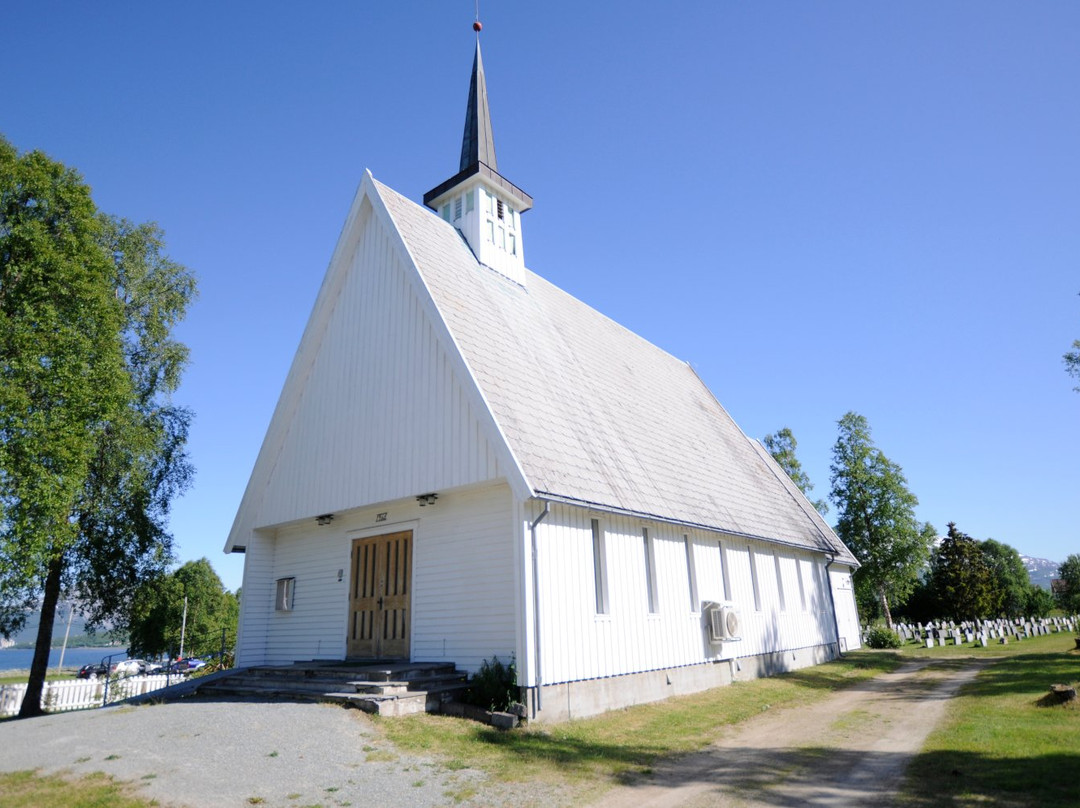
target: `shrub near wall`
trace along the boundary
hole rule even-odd
[[[900,636],[895,632],[884,626],[878,625],[870,628],[867,633],[865,642],[868,647],[874,649],[900,648],[903,642]]]

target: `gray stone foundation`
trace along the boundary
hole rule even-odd
[[[538,723],[554,723],[596,715],[608,711],[662,700],[673,696],[689,694],[729,684],[734,681],[746,681],[823,663],[838,657],[836,643],[754,656],[736,658],[618,676],[543,685],[537,710],[536,689],[529,689],[527,696],[527,713],[531,721]]]

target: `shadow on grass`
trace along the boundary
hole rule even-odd
[[[1004,659],[982,673],[977,680],[965,688],[964,695],[993,697],[997,696],[1030,694],[1033,699],[1043,696],[1052,684],[1073,682],[1080,678],[1080,660],[1070,655],[1050,653],[1019,655]]]
[[[932,808],[939,806],[963,804],[999,804],[1045,808],[1074,808],[1080,801],[1080,751],[1010,758],[992,757],[964,751],[936,751],[917,755],[908,770],[907,789],[902,805]]]
[[[666,747],[644,741],[638,743],[606,742],[555,732],[533,733],[509,733],[485,728],[475,731],[475,740],[497,747],[526,766],[531,762],[541,760],[557,764],[559,768],[578,775],[586,775],[602,769],[613,770],[617,781],[623,783],[636,782],[656,764],[671,757]]]
[[[1080,754],[1061,753],[1037,757],[1002,759],[967,753],[919,755],[908,771],[907,789],[897,798],[896,791],[904,783],[903,774],[911,758],[907,754],[814,748],[728,749],[690,756],[675,762],[654,779],[622,778],[631,791],[626,804],[634,804],[633,788],[692,789],[695,804],[725,804],[729,799],[742,797],[764,806],[889,804],[920,808],[976,804],[1000,804],[1046,808],[1075,808]]]

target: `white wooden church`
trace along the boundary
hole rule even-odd
[[[532,207],[531,197],[498,173],[479,38],[471,78],[459,172],[414,203],[366,174],[360,183],[238,510],[225,550],[246,553],[237,665],[359,658],[449,661],[470,672],[492,657],[516,661],[522,696],[534,721],[562,720],[828,660],[860,643],[850,574],[858,562],[761,446],[743,433],[691,367],[547,282],[525,266],[522,215]]]

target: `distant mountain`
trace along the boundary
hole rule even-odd
[[[37,635],[40,613],[36,611],[28,612],[26,624],[23,629],[11,638],[16,643],[35,642]],[[66,631],[69,611],[69,606],[68,602],[62,602],[58,608],[53,628],[53,645],[58,647],[62,642]],[[72,619],[70,633],[72,637],[84,635],[86,631],[84,618],[80,614],[75,614]]]
[[[1059,562],[1021,555],[1022,560],[1028,572],[1031,583],[1048,590],[1052,589],[1050,581],[1058,576]]]

